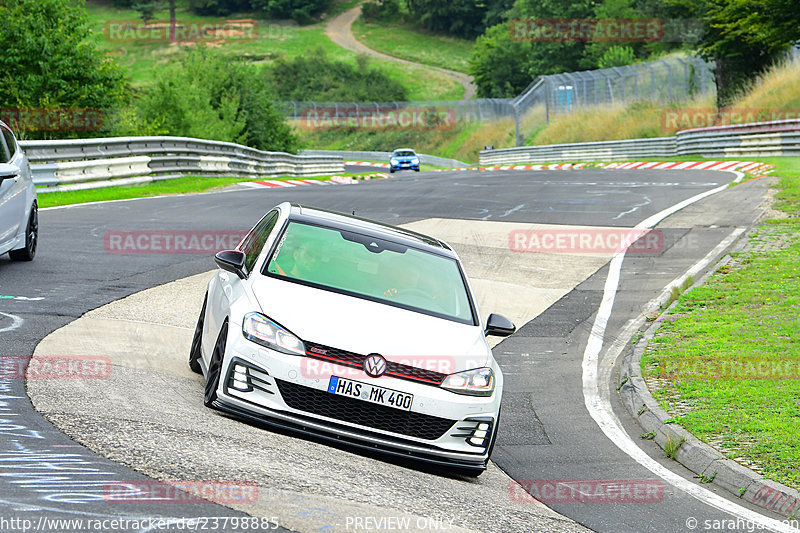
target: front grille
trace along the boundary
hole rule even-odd
[[[346,351],[310,342],[304,341],[307,356],[335,362],[339,364],[350,366],[358,368],[363,368],[363,364],[367,356]],[[386,373],[398,378],[415,381],[437,386],[441,384],[448,374],[442,373],[426,369],[398,363],[387,360],[387,366]]]
[[[428,440],[437,440],[454,425],[456,421],[423,414],[400,410],[352,398],[336,395],[323,391],[276,379],[276,383],[285,403],[291,408],[321,416],[353,423],[382,430]]]

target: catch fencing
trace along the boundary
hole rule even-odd
[[[370,123],[385,123],[394,130],[397,126],[397,117],[406,113],[422,114],[426,109],[441,115],[443,110],[455,122],[487,122],[510,119],[515,121],[519,146],[521,140],[520,123],[522,119],[542,123],[548,122],[555,115],[570,113],[591,107],[646,101],[663,104],[688,100],[699,95],[714,94],[716,90],[711,64],[696,56],[682,58],[676,57],[613,68],[539,76],[518,97],[443,101],[383,102],[285,102],[277,104],[285,115],[303,129],[328,129],[360,127],[368,116]],[[436,123],[425,129],[441,129],[441,123]],[[419,128],[417,124],[411,124],[410,128]],[[377,116],[388,120],[375,120]]]

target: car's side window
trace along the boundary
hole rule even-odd
[[[16,150],[16,143],[13,135],[11,131],[4,128],[0,128],[2,131],[3,135],[8,151],[8,157],[7,161],[14,157]]]
[[[5,146],[8,144],[6,134],[5,128],[0,128],[3,134],[1,139],[0,137],[0,163],[5,163],[9,162],[11,157],[9,149]]]
[[[274,211],[267,214],[251,231],[244,240],[240,249],[246,255],[245,260],[245,271],[249,274],[252,270],[255,263],[265,244],[276,224],[278,219],[278,212]]]

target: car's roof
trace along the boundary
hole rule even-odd
[[[413,149],[409,148],[397,148],[399,149],[395,149],[394,152],[405,151],[410,151],[416,153]]]
[[[408,246],[455,258],[456,254],[448,244],[432,237],[398,227],[370,220],[356,216],[292,203],[289,219],[301,222],[316,224],[337,229],[344,229],[387,240]]]

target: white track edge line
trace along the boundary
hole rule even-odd
[[[598,380],[599,366],[599,357],[604,345],[605,332],[613,307],[614,301],[619,284],[622,264],[625,254],[624,250],[615,254],[610,263],[608,275],[604,285],[603,297],[592,327],[583,358],[583,393],[587,410],[603,432],[618,448],[642,466],[672,485],[705,504],[748,521],[770,531],[793,532],[798,530],[789,525],[746,508],[693,483],[663,466],[648,455],[637,445],[623,428],[611,409],[610,400],[602,397]],[[726,189],[726,184],[683,201],[652,216],[634,227],[640,229],[651,228],[664,219],[687,206]],[[741,181],[745,175],[741,172],[733,171],[737,176],[733,183]]]

